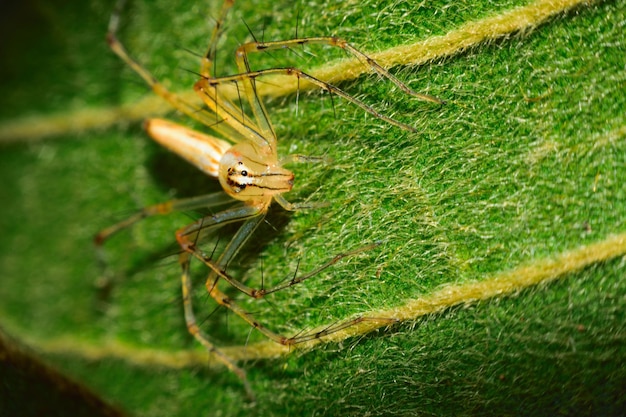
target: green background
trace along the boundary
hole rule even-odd
[[[330,207],[288,214],[277,208],[230,272],[257,286],[289,277],[298,265],[308,271],[336,254],[381,239],[381,247],[340,263],[307,282],[259,302],[237,298],[267,326],[286,335],[368,311],[401,305],[448,284],[478,280],[624,232],[626,160],[625,129],[626,3],[599,2],[559,15],[533,30],[486,43],[417,68],[395,68],[393,73],[413,88],[448,100],[443,107],[411,99],[374,75],[340,85],[384,113],[416,126],[421,132],[413,135],[365,115],[354,106],[323,94],[300,94],[296,113],[295,96],[269,100],[267,106],[279,136],[280,154],[329,155],[332,163],[293,166],[298,181],[289,201],[326,201]],[[122,358],[92,362],[73,354],[43,354],[46,361],[132,415],[478,415],[618,415],[623,411],[626,385],[625,267],[623,256],[573,272],[558,282],[403,323],[386,330],[282,358],[243,363],[258,399],[256,406],[247,403],[240,381],[226,370],[191,367],[183,370],[131,365]],[[31,349],[46,352],[46,341],[63,336],[96,346],[112,339],[136,347],[175,351],[199,348],[184,329],[173,231],[199,215],[185,212],[143,222],[106,244],[107,270],[113,281],[104,289],[95,285],[103,273],[91,243],[93,234],[147,204],[219,190],[217,184],[148,140],[139,123],[120,122],[119,126],[69,133],[43,141],[28,140],[0,147],[0,274],[0,323],[17,339],[39,341]],[[150,93],[139,78],[105,47],[104,36],[112,2],[33,2],[3,6],[0,116],[5,122],[29,115],[71,114],[76,110],[128,104]],[[238,3],[219,54],[221,74],[231,73],[234,47],[250,37],[242,18],[259,39],[283,39],[300,36],[339,35],[367,53],[447,33],[465,22],[506,11],[521,2],[494,2],[343,2],[339,4],[277,2],[252,4]],[[133,2],[125,9],[120,37],[133,55],[175,91],[188,91],[194,81],[198,54],[204,53],[216,8],[200,2]],[[33,382],[7,360],[1,371],[0,414],[38,414],[36,398],[60,414],[89,401],[79,394],[71,406],[37,370]],[[233,315],[219,309],[202,291],[202,268],[197,268],[198,295],[195,301],[203,327],[222,347],[264,340]],[[256,68],[295,65],[307,70],[343,55],[338,51],[315,47],[295,54],[278,52],[252,60]],[[223,245],[232,229],[219,234]]]

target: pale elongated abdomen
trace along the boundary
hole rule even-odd
[[[218,177],[220,160],[227,150],[233,146],[229,143],[213,136],[207,135],[172,122],[161,119],[150,119],[145,122],[145,129],[154,140],[166,148],[175,153],[195,166],[207,174],[214,177]]]

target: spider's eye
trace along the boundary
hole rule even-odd
[[[244,171],[241,171],[241,175],[245,177],[246,175],[247,177],[248,173],[246,170],[242,170]]]

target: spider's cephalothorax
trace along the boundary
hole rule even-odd
[[[292,172],[282,167],[277,163],[266,161],[254,148],[253,144],[239,143],[228,150],[221,159],[218,177],[223,188],[233,198],[244,201],[270,197],[290,191],[293,186],[294,176]]]

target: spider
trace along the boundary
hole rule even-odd
[[[273,200],[288,211],[318,206],[314,204],[291,203],[283,195],[292,189],[295,175],[283,166],[288,163],[309,161],[317,159],[294,154],[280,159],[277,152],[277,137],[266,109],[257,92],[257,79],[270,74],[282,74],[304,80],[330,93],[341,97],[374,116],[400,128],[414,132],[414,128],[382,114],[335,86],[314,77],[296,68],[277,68],[251,70],[248,60],[248,54],[274,50],[280,50],[307,44],[317,44],[340,48],[368,66],[380,76],[389,80],[409,95],[441,105],[441,100],[431,96],[416,93],[373,60],[342,39],[335,37],[313,37],[267,42],[256,41],[243,44],[235,51],[238,74],[218,77],[214,75],[214,59],[223,24],[235,0],[225,0],[213,30],[207,52],[202,59],[199,79],[193,87],[204,103],[204,107],[193,105],[171,92],[134,59],[128,53],[117,37],[119,18],[124,0],[120,0],[111,17],[106,39],[112,51],[145,80],[155,93],[167,101],[176,109],[207,126],[224,139],[208,135],[162,119],[150,119],[145,122],[145,129],[153,139],[212,177],[217,177],[225,193],[215,193],[170,201],[146,207],[131,217],[99,232],[94,239],[97,246],[101,246],[109,237],[145,217],[223,205],[235,199],[241,204],[204,217],[176,231],[176,239],[181,249],[179,260],[182,270],[181,278],[185,321],[189,332],[211,353],[241,379],[249,396],[254,397],[244,370],[212,343],[197,324],[191,298],[190,261],[196,258],[210,269],[205,285],[209,294],[219,304],[229,309],[269,338],[281,344],[289,346],[319,338],[366,320],[391,320],[385,319],[359,317],[330,326],[323,330],[290,337],[281,336],[266,328],[222,291],[217,284],[221,279],[252,298],[259,298],[302,282],[342,259],[373,248],[376,243],[337,255],[322,266],[272,288],[252,288],[227,273],[227,267],[264,219]],[[200,249],[197,244],[199,238],[226,224],[241,223],[233,238],[215,260]],[[236,85],[240,103],[219,91],[221,85]],[[241,105],[241,100],[247,100],[252,116],[246,115]]]

